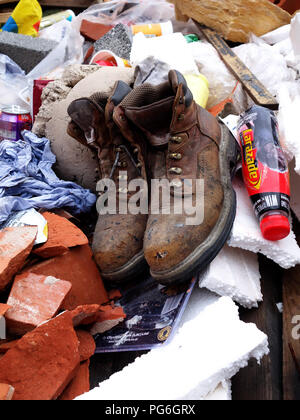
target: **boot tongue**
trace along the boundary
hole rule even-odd
[[[124,108],[125,114],[130,120],[144,132],[148,140],[152,146],[158,147],[167,145],[169,141],[169,135],[174,113],[174,108],[178,102],[184,98],[183,106],[186,107],[191,105],[193,98],[191,91],[189,90],[185,79],[178,71],[172,70],[169,73],[169,78],[168,82],[155,86],[148,84],[144,84],[136,88],[124,99],[120,105]]]
[[[147,83],[141,85],[137,87],[121,102],[120,106],[124,111],[127,118],[145,134],[149,142],[153,146],[163,146],[167,144],[169,140],[168,134],[170,129],[170,125],[172,120],[172,106],[175,98],[173,90],[168,81],[160,85],[155,86]]]
[[[178,89],[181,85],[182,86],[184,98],[185,100],[185,107],[189,107],[193,101],[193,97],[192,93],[189,88],[188,89],[187,83],[183,75],[179,72],[175,70],[171,70],[169,73],[169,82],[174,92],[175,96],[177,96]]]
[[[116,106],[120,104],[123,100],[132,90],[127,84],[122,81],[119,81],[115,84],[113,92],[110,98],[111,102]]]

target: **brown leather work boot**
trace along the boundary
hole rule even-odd
[[[169,75],[169,81],[158,86],[144,84],[133,90],[114,111],[115,119],[124,135],[129,139],[144,137],[149,145],[147,164],[152,179],[164,180],[171,184],[171,206],[156,201],[149,216],[144,241],[144,253],[153,277],[161,283],[166,285],[187,280],[204,268],[214,259],[226,242],[231,231],[236,211],[236,197],[232,187],[231,178],[238,154],[235,140],[224,125],[220,125],[212,115],[196,104],[183,76],[174,70]],[[168,194],[168,189],[165,185],[159,192],[155,185],[151,193],[151,201],[154,196],[162,198],[163,193]],[[176,200],[179,196],[185,204],[184,211],[180,211],[180,206]],[[194,210],[198,209],[198,218],[188,219]],[[200,193],[197,197],[196,180],[203,180],[199,185]],[[183,196],[180,187],[184,184],[186,188]]]
[[[146,173],[144,161],[144,151],[140,145],[126,140],[113,120],[113,112],[115,108],[131,90],[124,82],[117,82],[112,95],[108,98],[100,94],[96,94],[89,98],[76,99],[69,107],[68,112],[72,120],[69,125],[68,133],[78,141],[90,148],[98,151],[100,175],[100,180],[107,179],[114,181],[116,188],[116,203],[121,203],[126,206],[132,195],[121,185],[134,179],[146,179]],[[100,214],[94,235],[93,248],[95,259],[101,271],[103,278],[115,283],[122,282],[139,274],[146,265],[143,252],[143,240],[148,216],[144,214],[120,214],[118,205],[115,214]]]

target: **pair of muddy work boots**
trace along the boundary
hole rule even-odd
[[[216,256],[224,245],[231,231],[236,211],[236,200],[231,181],[237,158],[236,142],[226,127],[221,124],[207,111],[196,104],[184,78],[179,72],[172,70],[169,74],[168,82],[155,86],[146,83],[133,89],[123,82],[117,82],[110,97],[98,92],[88,98],[81,98],[71,103],[68,110],[71,121],[68,128],[68,134],[84,145],[97,151],[101,177],[98,187],[99,195],[97,206],[99,217],[94,235],[93,252],[103,278],[114,283],[124,282],[139,275],[148,262],[152,276],[161,284],[168,285],[182,282],[192,278],[198,271],[204,269]]]

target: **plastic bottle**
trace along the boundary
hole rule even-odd
[[[167,21],[169,22],[157,23],[144,24],[136,25],[131,26],[133,35],[135,35],[141,32],[145,35],[149,37],[156,37],[165,35],[173,33],[173,25],[171,21]]]
[[[262,233],[265,239],[273,241],[281,240],[288,236],[290,232],[290,224],[289,220],[290,210],[290,185],[288,165],[280,145],[278,125],[277,119],[273,111],[263,107],[257,106],[253,106],[241,116],[238,128],[238,136],[241,148],[242,158],[243,177],[256,214],[259,220]]]

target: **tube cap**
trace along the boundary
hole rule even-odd
[[[285,238],[289,235],[291,229],[289,220],[286,216],[278,214],[270,215],[265,217],[261,220],[260,227],[264,238],[271,241],[276,241],[281,240]]]

